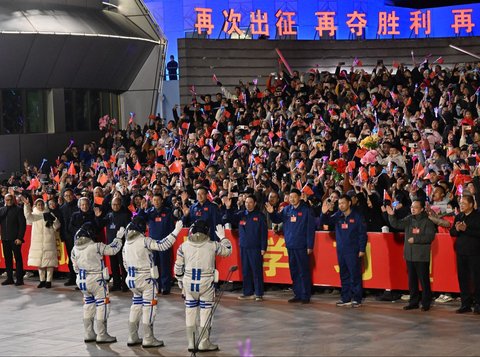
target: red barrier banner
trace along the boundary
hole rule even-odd
[[[366,256],[363,261],[363,288],[407,290],[408,286],[406,265],[403,256],[403,235],[390,233],[369,233]],[[455,240],[448,233],[437,234],[432,246],[430,276],[433,291],[444,292],[459,292],[454,245]],[[340,286],[339,269],[337,260],[335,236],[333,232],[316,232],[314,250],[311,259],[313,285]],[[264,256],[264,275],[266,283],[291,284],[287,250],[282,235],[276,235],[273,231],[269,231],[267,251]],[[217,257],[217,268],[220,273],[220,280],[226,280],[230,266],[236,265],[240,268],[232,274],[231,281],[242,281],[241,263],[237,232],[226,230],[226,235],[231,241],[234,248],[231,256],[226,258]],[[28,253],[30,245],[31,226],[27,226],[22,252],[25,270],[35,270],[36,268],[27,265]],[[59,261],[58,272],[68,272],[68,258],[64,243],[59,246]],[[174,256],[179,245],[186,240],[188,231],[185,227],[181,232],[173,248]],[[3,249],[0,256],[0,268],[5,268]]]

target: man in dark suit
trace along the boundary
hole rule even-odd
[[[24,272],[23,269],[23,263],[21,251],[21,246],[24,241],[24,236],[26,228],[26,222],[22,208],[16,205],[15,198],[12,194],[7,194],[4,199],[5,203],[4,207],[0,208],[0,216],[1,236],[7,275],[7,279],[0,285],[10,285],[14,284],[19,286],[24,284],[23,279]],[[16,266],[16,283],[13,279],[13,256],[15,256]]]
[[[480,212],[474,209],[474,197],[470,195],[463,195],[460,201],[460,209],[461,213],[456,216],[452,227],[450,233],[452,237],[457,237],[455,246],[457,259],[457,271],[460,290],[461,303],[461,307],[455,311],[458,313],[466,313],[472,311],[472,306],[474,303],[474,314],[480,314]],[[471,293],[471,285],[473,285],[473,296]]]

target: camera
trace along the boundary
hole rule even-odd
[[[425,131],[425,134],[433,134],[433,129],[425,129],[424,133]]]
[[[333,201],[329,198],[327,198],[326,201],[327,203],[331,203]]]
[[[408,146],[410,148],[414,148],[414,149],[418,148],[418,144],[416,143],[409,143]]]

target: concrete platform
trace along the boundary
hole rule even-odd
[[[467,314],[459,315],[455,314],[458,302],[434,306],[430,312],[401,310],[405,302],[380,302],[368,297],[362,307],[357,309],[335,307],[338,297],[327,294],[314,295],[310,305],[287,304],[286,300],[292,295],[288,292],[276,291],[266,293],[264,302],[242,301],[237,300],[238,292],[226,292],[216,313],[212,335],[212,342],[220,344],[221,351],[198,356],[239,356],[238,343],[250,337],[254,356],[364,356],[368,355],[395,356],[471,356],[480,354],[480,315]],[[111,345],[84,344],[83,339],[82,308],[82,294],[71,287],[64,287],[61,280],[54,281],[53,289],[36,289],[37,280],[27,278],[25,287],[0,286],[0,356],[133,356],[137,355],[176,356],[190,356],[186,349],[183,301],[178,290],[167,296],[159,296],[158,312],[155,326],[156,336],[165,342],[165,347],[145,350],[140,347],[127,347],[127,323],[131,297],[130,293],[115,292],[111,294],[112,310],[109,321],[109,332],[120,341]]]

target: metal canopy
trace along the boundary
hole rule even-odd
[[[0,87],[5,88],[73,88],[100,89],[124,91],[128,89],[154,47],[164,42],[152,33],[148,34],[126,17],[118,12],[102,10],[101,1],[93,0],[52,0],[48,1],[18,0],[0,0],[0,76]]]

